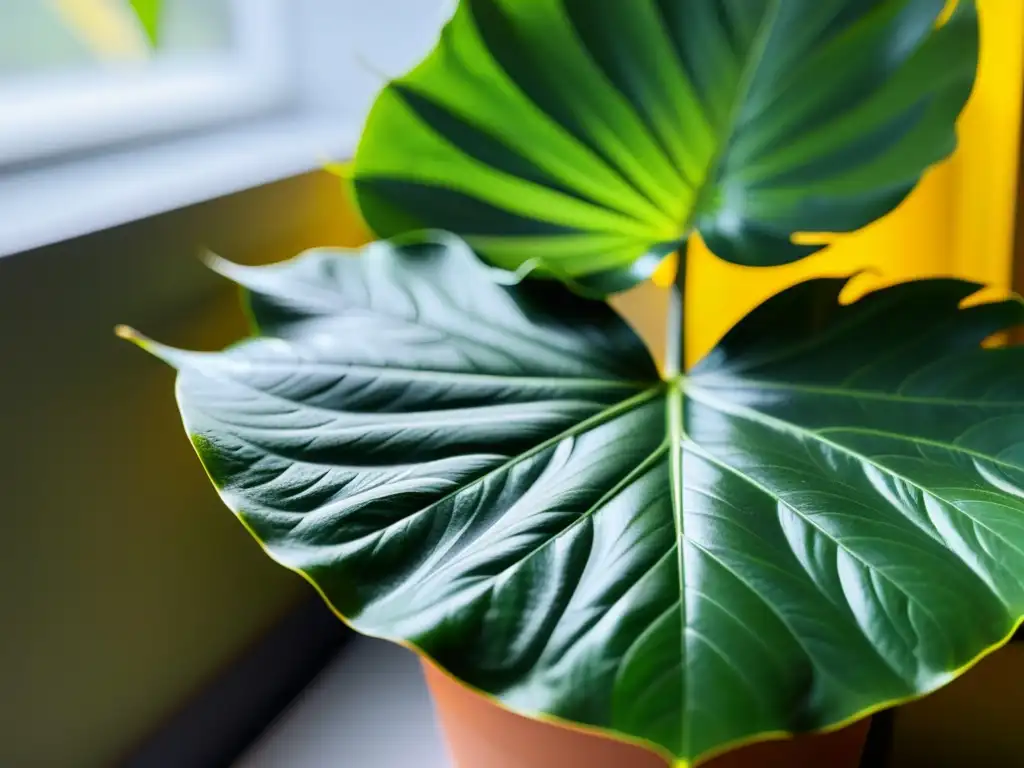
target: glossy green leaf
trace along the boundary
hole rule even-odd
[[[359,205],[370,226],[383,238],[427,227],[457,232],[491,263],[513,270],[529,264],[600,293],[619,289],[641,280],[695,228],[719,257],[745,265],[777,265],[805,257],[821,246],[794,244],[791,235],[800,232],[845,232],[859,228],[896,207],[928,166],[947,156],[955,147],[954,122],[972,87],[979,47],[975,0],[962,0],[949,22],[937,27],[945,0],[462,0],[433,53],[417,68],[384,89],[370,115],[353,167]]]
[[[772,735],[825,729],[942,685],[1009,636],[1024,611],[1024,348],[982,349],[985,338],[1024,319],[1021,304],[1011,301],[959,308],[978,286],[954,280],[927,280],[877,291],[849,306],[837,301],[845,280],[815,279],[783,292],[747,316],[692,372],[663,382],[642,343],[607,305],[580,298],[549,281],[505,286],[457,240],[417,246],[371,245],[361,257],[323,250],[271,268],[218,267],[249,290],[252,314],[265,336],[218,353],[193,353],[142,343],[179,369],[177,395],[188,432],[222,497],[277,561],[308,576],[338,612],[362,632],[413,645],[465,681],[519,712],[587,724],[654,745],[687,764],[736,744]]]
[[[159,45],[161,16],[164,4],[163,0],[128,0],[150,43],[154,46]]]

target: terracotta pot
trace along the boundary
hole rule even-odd
[[[425,676],[456,768],[573,768],[580,765],[589,768],[665,768],[668,764],[662,757],[644,749],[591,734],[536,721],[508,712],[489,700],[463,687],[431,665],[424,663]],[[752,745],[722,756],[706,764],[701,768],[858,768],[870,721],[865,720],[835,733]]]

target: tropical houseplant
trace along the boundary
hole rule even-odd
[[[843,301],[844,279],[813,279],[789,288],[752,311],[696,366],[684,367],[684,316],[687,243],[699,236],[721,258],[757,269],[792,262],[822,248],[828,233],[855,230],[895,208],[927,170],[955,147],[955,121],[971,89],[979,50],[975,3],[918,0],[461,0],[435,49],[421,65],[383,90],[367,122],[351,175],[360,210],[381,240],[356,253],[318,250],[278,265],[250,268],[215,259],[211,266],[243,287],[257,336],[218,353],[182,351],[121,331],[178,369],[177,396],[187,432],[221,496],[274,559],[305,576],[343,619],[360,631],[410,646],[429,659],[440,692],[453,678],[507,710],[640,743],[678,766],[690,766],[748,742],[833,730],[942,686],[1011,636],[1024,612],[1024,350],[983,343],[1024,320],[1020,301],[967,302],[980,286],[953,279],[921,279]],[[671,253],[679,253],[665,364],[661,367],[604,297],[645,279]],[[490,744],[496,761],[518,747]]]

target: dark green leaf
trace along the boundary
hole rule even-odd
[[[945,0],[463,0],[435,50],[419,67],[384,90],[372,111],[354,164],[354,181],[360,206],[371,227],[383,238],[422,228],[456,231],[490,262],[514,270],[527,263],[600,292],[617,290],[651,275],[658,255],[674,250],[694,227],[721,258],[746,265],[776,265],[799,259],[819,248],[792,242],[794,232],[853,231],[895,208],[929,165],[947,156],[955,146],[954,122],[973,85],[979,37],[974,0],[963,0],[950,21],[936,28]]]
[[[880,290],[849,306],[838,303],[844,280],[816,279],[783,292],[745,318],[695,370],[663,382],[642,343],[606,305],[581,299],[552,282],[504,286],[457,241],[415,247],[371,246],[361,259],[324,250],[268,268],[219,267],[252,291],[251,311],[267,338],[253,339],[221,353],[191,353],[145,344],[179,368],[178,397],[188,432],[222,496],[277,561],[308,576],[341,615],[363,632],[414,645],[464,680],[520,712],[565,718],[649,742],[686,763],[767,734],[821,730],[937,688],[1009,636],[1024,609],[1024,349],[982,349],[981,341],[1024,318],[1017,301],[959,307],[978,286],[953,280],[929,280]]]
[[[164,0],[129,0],[130,4],[134,11],[151,45],[155,46],[159,45],[161,15],[163,10]]]

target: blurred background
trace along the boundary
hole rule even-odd
[[[197,256],[206,248],[250,264],[285,258],[313,245],[356,245],[366,239],[336,177],[324,167],[350,156],[372,96],[388,76],[397,75],[425,53],[443,18],[441,0],[0,0],[0,464],[0,766],[8,768],[83,768],[118,765],[196,768],[230,764],[343,645],[346,633],[299,578],[272,564],[216,498],[182,431],[173,398],[173,372],[113,338],[115,323],[131,323],[175,344],[217,348],[246,332],[235,291],[202,267]],[[384,668],[373,689],[419,703],[425,728],[432,729],[426,694],[388,680],[389,669],[403,671],[416,684],[416,666],[400,655],[388,664],[361,664],[358,648],[342,687],[366,702],[374,691],[358,684],[360,669]],[[330,728],[356,761],[361,744],[402,741],[402,731],[380,740],[352,703],[349,723]],[[261,765],[303,765],[298,746],[283,758],[259,757]],[[323,749],[314,745],[306,765],[325,765]]]
[[[184,0],[163,4],[146,0],[128,3],[136,15],[125,11],[123,3],[67,1],[41,2],[30,0],[10,0],[6,5],[0,59],[6,79],[33,74],[86,69],[118,62],[140,62],[162,57],[184,56],[227,50],[232,42],[232,21],[227,0]]]
[[[179,426],[171,372],[113,338],[113,325],[127,322],[175,345],[215,349],[246,332],[234,291],[198,264],[204,248],[247,264],[280,260],[314,245],[358,245],[367,238],[340,179],[376,90],[427,52],[452,0],[0,0],[0,538],[0,765],[4,768],[357,766],[446,765],[415,663],[404,651],[350,639],[301,580],[270,562],[217,499]],[[704,289],[689,304],[692,354],[700,354],[752,305],[799,278],[877,268],[858,282],[860,289],[921,274],[956,274],[985,282],[1001,293],[1024,286],[1018,206],[1024,35],[1024,1],[981,0],[983,39],[979,82],[960,124],[961,146],[896,212],[801,264],[753,273],[698,254],[693,268]],[[895,715],[891,765],[1000,765],[1024,748],[1015,715],[1024,662],[1015,644],[948,689]],[[664,294],[648,286],[617,301],[658,350]]]

